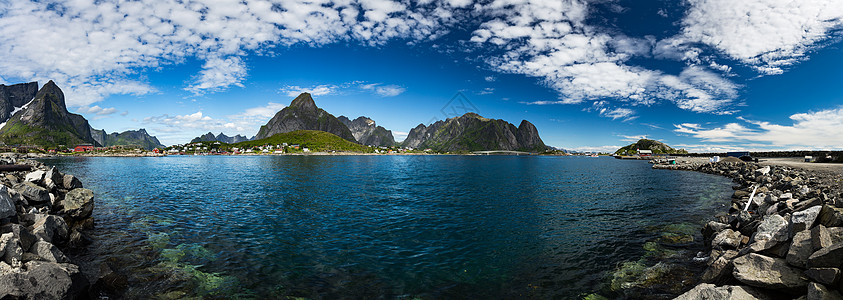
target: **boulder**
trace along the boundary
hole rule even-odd
[[[823,206],[817,205],[801,211],[794,212],[791,218],[792,229],[795,233],[812,227],[814,222],[817,218],[817,217],[822,207]]]
[[[712,248],[724,249],[736,249],[740,245],[742,238],[740,232],[737,232],[730,229],[725,229],[717,234],[713,239],[711,244]]]
[[[838,208],[827,204],[823,206],[817,218],[818,218],[817,222],[827,227],[838,227],[843,226],[843,208]]]
[[[46,172],[42,170],[36,170],[25,175],[25,181],[30,182],[37,182],[35,183],[41,182],[44,178]]]
[[[807,300],[843,300],[843,295],[842,297],[838,291],[830,290],[824,286],[820,284],[812,282],[808,287]]]
[[[54,245],[48,242],[44,241],[37,241],[32,247],[31,252],[37,255],[44,261],[55,262],[60,263],[69,262],[69,259]]]
[[[814,281],[817,282],[828,285],[835,286],[839,283],[840,279],[841,273],[840,269],[836,268],[812,268],[805,271],[805,274]]]
[[[63,181],[63,173],[62,175],[54,165],[49,171],[47,171],[44,177],[45,181],[48,179],[52,181],[53,183],[57,184],[61,184]]]
[[[828,247],[823,248],[818,251],[814,252],[808,259],[806,266],[809,268],[822,268],[826,267],[831,268],[840,268],[843,263],[843,243],[838,243]]]
[[[784,290],[790,292],[796,292],[803,291],[808,282],[803,272],[788,265],[784,259],[773,258],[753,253],[736,258],[733,262],[733,275],[738,281],[751,286],[762,288]]]
[[[729,261],[725,256],[721,256],[714,261],[714,262],[710,264],[701,277],[701,281],[707,283],[713,283],[717,284],[725,282],[731,278],[732,267],[730,259]]]
[[[91,216],[94,206],[94,195],[91,190],[82,188],[76,188],[67,193],[63,202],[64,212],[73,219],[83,219]]]
[[[755,252],[759,252],[771,248],[780,242],[788,241],[789,236],[788,221],[779,215],[768,215],[770,216],[765,216],[763,220],[757,228],[756,233],[752,236],[750,248]]]
[[[15,216],[17,212],[16,213],[15,203],[8,192],[8,188],[4,185],[0,185],[0,219],[8,218]]]
[[[35,221],[31,227],[31,232],[35,235],[37,239],[46,241],[52,243],[60,243],[66,240],[68,236],[68,227],[63,218],[54,215],[36,214],[34,217]]]
[[[25,271],[0,273],[0,294],[12,298],[39,299],[49,300],[54,299],[77,299],[86,288],[88,284],[84,276],[80,272],[78,267],[72,264],[31,261],[25,264]]]
[[[710,245],[715,235],[725,229],[729,228],[730,225],[714,221],[709,221],[703,228],[701,232],[706,243],[706,245]]]
[[[18,238],[14,236],[12,232],[0,235],[0,260],[14,268],[19,268],[22,263],[22,257],[23,251],[20,246],[20,242]]]
[[[70,190],[83,187],[81,181],[74,176],[68,174],[63,176],[62,184],[65,189]]]
[[[821,224],[811,229],[811,239],[813,251],[816,251],[825,247],[830,246],[832,242],[829,230]]]
[[[786,256],[786,260],[790,265],[802,268],[805,268],[808,258],[813,252],[811,240],[811,230],[804,230],[797,233],[794,236],[788,252]]]
[[[770,170],[771,170],[770,166],[765,166],[767,167],[756,169],[755,171],[755,175],[757,176],[761,176],[769,174]]]
[[[702,283],[685,293],[673,299],[676,300],[695,300],[699,299],[716,300],[743,299],[743,300],[762,299],[770,299],[752,287],[740,286],[722,286],[718,287],[713,284]]]
[[[11,223],[6,225],[0,226],[0,234],[13,233],[14,235],[20,242],[23,252],[29,251],[30,247],[35,242],[37,238],[23,226],[18,224]]]
[[[827,228],[829,229],[830,237],[831,235],[832,244],[835,244],[843,242],[843,227],[831,227],[833,228]]]
[[[30,202],[37,203],[42,203],[50,201],[49,193],[46,189],[28,181],[26,181],[14,187],[24,198]]]

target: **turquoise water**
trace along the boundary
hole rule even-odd
[[[573,299],[595,292],[612,298],[631,295],[617,288],[618,270],[634,264],[654,265],[653,244],[659,247],[658,253],[687,251],[671,259],[687,262],[699,241],[699,225],[728,202],[731,184],[728,179],[694,172],[652,170],[647,162],[595,158],[504,156],[189,156],[156,158],[64,158],[43,160],[67,173],[77,175],[97,196],[95,242],[79,259],[106,262],[128,278],[129,287],[124,296],[259,298],[290,296],[314,298],[552,298]],[[664,242],[668,231],[688,235],[697,241]],[[657,296],[665,293],[657,287],[645,292]]]

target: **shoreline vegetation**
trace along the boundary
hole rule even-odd
[[[840,165],[801,163],[778,160],[756,163],[730,159],[715,163],[704,162],[699,159],[684,159],[675,164],[654,162],[653,169],[694,171],[725,176],[736,182],[728,211],[719,213],[701,229],[706,250],[692,260],[705,265],[705,271],[694,286],[676,299],[699,299],[705,297],[712,299],[778,299],[783,298],[816,299],[841,299],[843,258],[843,171]]]

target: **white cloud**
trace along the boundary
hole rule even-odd
[[[482,95],[486,95],[493,94],[495,90],[494,88],[487,88],[489,87],[485,88],[481,91],[477,92],[477,94]]]
[[[117,109],[112,107],[110,108],[103,108],[97,105],[89,107],[80,107],[76,109],[76,112],[82,114],[96,115],[101,116],[105,116],[113,114],[117,112],[118,111]]]
[[[732,58],[750,65],[762,74],[778,74],[783,72],[783,68],[796,62],[820,42],[828,38],[828,34],[843,26],[843,5],[837,0],[790,1],[786,0],[747,0],[741,1],[719,0],[689,0],[690,8],[682,21],[684,38],[690,41],[705,43],[721,51]]]
[[[394,138],[396,142],[401,142],[405,140],[409,133],[410,132],[396,131],[392,131],[393,135]]]
[[[494,82],[498,79],[494,76],[486,76],[484,79],[485,81],[490,82]]]
[[[763,147],[769,149],[843,149],[843,136],[839,132],[843,125],[843,108],[838,108],[813,112],[790,115],[792,125],[783,125],[760,121],[754,121],[739,117],[743,123],[730,123],[720,127],[706,129],[702,125],[690,123],[674,124],[675,132],[688,135],[706,142],[738,144],[748,144],[754,147]]]
[[[230,57],[226,58],[214,57],[206,60],[206,61],[196,80],[197,82],[186,87],[185,90],[189,91],[196,95],[201,95],[207,92],[220,91],[232,85],[243,87],[242,81],[245,79],[247,71],[245,64],[239,57]]]
[[[631,136],[627,135],[620,135],[622,141],[635,142],[636,142],[642,139],[647,139],[647,135],[635,135]]]
[[[602,146],[584,146],[569,148],[564,148],[571,151],[582,152],[605,153],[613,153],[623,146],[607,145]]]
[[[396,96],[402,94],[405,90],[405,88],[395,85],[388,85],[386,86],[381,86],[375,87],[375,93],[383,97],[391,97]]]
[[[54,80],[62,86],[87,97],[83,100],[68,99],[73,105],[90,105],[113,93],[121,93],[119,89],[98,88],[96,82],[120,82],[142,69],[159,67],[195,57],[206,61],[195,82],[185,88],[196,95],[223,90],[229,86],[242,84],[247,69],[239,57],[252,52],[262,53],[274,45],[321,45],[339,41],[356,40],[366,44],[378,45],[392,39],[431,40],[447,32],[447,25],[457,23],[453,8],[469,5],[470,1],[463,0],[417,3],[410,7],[402,2],[389,0],[285,1],[250,0],[238,1],[192,0],[121,1],[115,0],[93,1],[6,1],[0,11],[0,53],[5,53],[0,65],[0,76],[6,80]]]
[[[292,97],[296,97],[302,93],[309,93],[314,96],[331,95],[336,93],[339,87],[335,85],[316,85],[310,87],[290,86],[286,86],[280,89],[281,93],[287,96]]]

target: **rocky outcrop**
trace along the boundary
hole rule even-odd
[[[92,137],[96,142],[105,147],[118,146],[125,146],[136,147],[147,150],[151,150],[155,148],[162,148],[166,147],[154,136],[151,136],[146,130],[142,128],[138,130],[130,130],[119,133],[113,132],[115,133],[108,134],[103,130],[98,130],[91,128]]]
[[[35,97],[38,91],[38,86],[37,82],[32,82],[28,83],[23,83],[11,85],[8,86],[0,84],[0,123],[5,122],[10,118],[15,110],[21,108]]]
[[[68,174],[62,174],[54,167],[49,169],[41,163],[26,160],[7,154],[0,159],[4,163],[30,165],[34,170],[30,172],[7,172],[5,177],[0,178],[0,239],[0,298],[25,299],[75,299],[89,296],[88,290],[91,282],[97,279],[89,280],[65,253],[88,244],[86,232],[92,224],[91,214],[94,208],[94,195],[90,190],[84,189],[78,179]],[[13,206],[11,215],[4,207],[4,202],[11,202]]]
[[[393,146],[395,143],[394,138],[391,131],[376,125],[375,121],[367,117],[362,116],[355,119],[353,121],[344,116],[339,116],[338,120],[347,126],[359,144],[371,146]]]
[[[843,265],[843,174],[818,171],[808,171],[778,166],[761,166],[754,163],[732,162],[713,163],[688,163],[676,165],[657,164],[652,167],[658,169],[689,170],[728,176],[739,185],[732,197],[728,215],[721,215],[701,229],[710,250],[706,258],[707,269],[702,277],[704,283],[696,287],[693,291],[713,289],[708,283],[742,284],[777,297],[815,299],[839,299],[841,287],[841,269]],[[722,254],[725,248],[737,254],[732,256]],[[741,233],[740,242],[736,242],[739,236],[735,232]]]
[[[248,138],[239,134],[234,136],[230,137],[221,132],[216,137],[213,133],[209,132],[191,140],[190,143],[219,141],[219,142],[231,144],[252,140]]]
[[[329,132],[351,142],[357,142],[349,129],[335,117],[329,113],[316,106],[314,101],[309,93],[302,93],[292,101],[291,105],[281,110],[265,125],[261,127],[255,139],[263,139],[279,133],[285,133],[300,130],[315,130]]]
[[[13,115],[0,130],[0,140],[8,144],[35,145],[52,147],[60,145],[70,147],[80,144],[88,144],[101,145],[92,138],[91,128],[86,119],[80,115],[67,112],[64,95],[60,88],[51,80],[41,88],[32,101],[22,110]]]
[[[448,119],[444,121],[438,121],[428,126],[421,124],[411,130],[402,146],[420,149],[430,149],[443,152],[462,151],[503,150],[512,150],[534,152],[542,152],[548,148],[541,139],[534,125],[524,119],[518,127],[503,120],[485,118],[475,113],[467,113],[462,116]]]
[[[639,150],[651,150],[655,154],[681,154],[688,153],[686,150],[682,149],[677,150],[659,141],[647,139],[641,139],[635,143],[626,146],[619,149],[614,153],[617,155],[632,155],[637,154]]]

